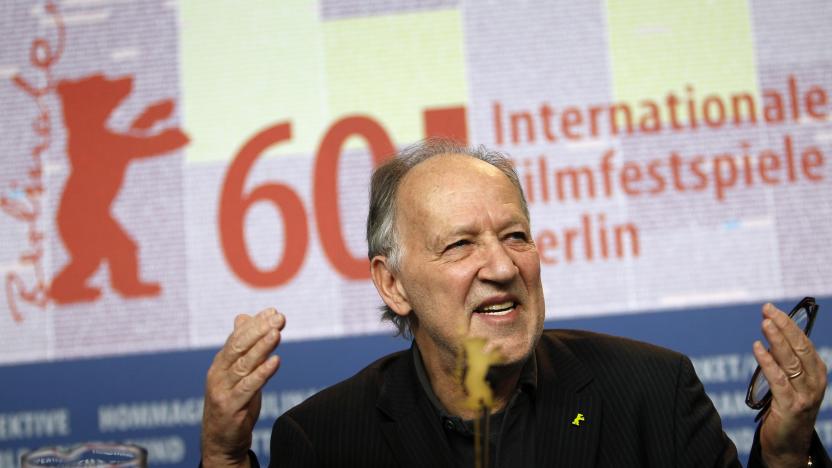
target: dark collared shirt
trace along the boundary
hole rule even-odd
[[[533,354],[523,366],[517,387],[509,402],[503,410],[490,416],[488,424],[489,468],[505,468],[534,466],[535,432],[535,396],[537,385],[537,370],[536,359]],[[435,411],[438,423],[442,426],[457,467],[474,467],[474,421],[462,419],[448,413],[432,389],[418,348],[414,343],[414,363],[419,381]]]

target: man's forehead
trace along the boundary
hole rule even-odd
[[[507,204],[517,204],[520,211],[521,195],[505,173],[491,164],[468,155],[448,154],[433,157],[411,169],[400,187],[397,209],[403,217],[418,217],[410,222],[419,221],[435,215],[444,217],[453,216],[454,211],[468,208],[469,205],[485,202]],[[486,191],[493,195],[496,190],[502,196],[492,199],[487,197]],[[442,221],[452,221],[447,218]]]
[[[474,178],[501,175],[505,177],[495,166],[471,156],[463,154],[448,153],[432,157],[422,162],[411,169],[402,182],[402,188],[408,193],[423,192],[445,188],[452,188],[460,178]]]

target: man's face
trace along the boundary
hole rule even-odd
[[[414,338],[426,360],[439,359],[444,366],[454,365],[463,337],[482,337],[502,353],[508,363],[519,363],[529,355],[542,330],[545,309],[541,283],[539,257],[530,233],[529,222],[523,212],[519,193],[506,176],[488,163],[464,155],[442,155],[430,159],[414,167],[405,178],[398,190],[396,223],[403,254],[398,280],[407,304],[404,312],[415,313],[418,320]]]

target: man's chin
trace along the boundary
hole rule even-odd
[[[504,342],[501,340],[497,339],[495,340],[489,340],[485,348],[485,352],[495,351],[501,355],[501,363],[495,367],[514,367],[518,365],[522,365],[529,357],[532,353],[534,343],[525,341],[521,343],[513,342]]]

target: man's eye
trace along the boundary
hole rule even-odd
[[[510,233],[508,237],[513,240],[517,240],[526,241],[528,240],[528,236],[525,232],[521,231]]]
[[[445,250],[449,250],[464,246],[469,244],[470,243],[468,240],[462,239],[448,245]]]

